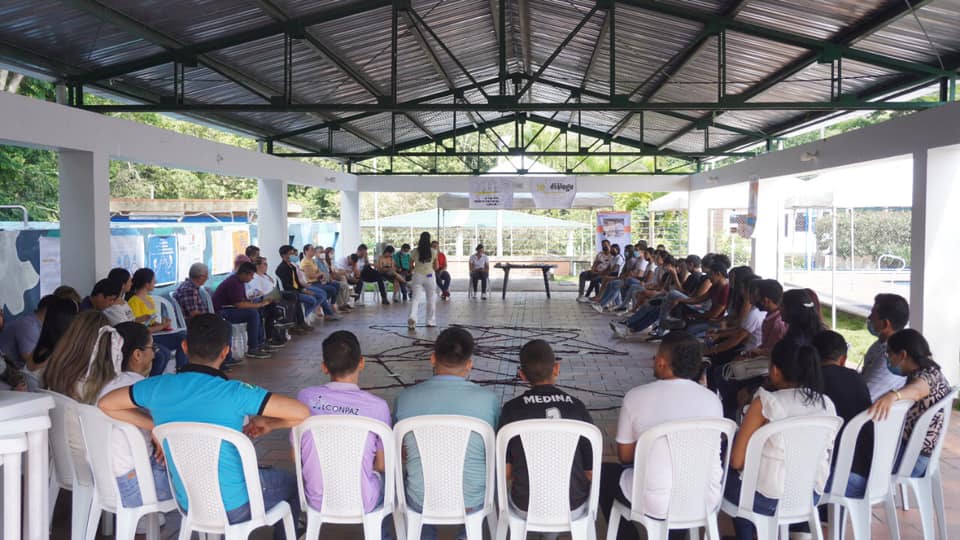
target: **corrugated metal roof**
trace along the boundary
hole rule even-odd
[[[207,51],[198,57],[199,66],[186,68],[185,102],[197,104],[262,103],[283,92],[283,34],[272,24],[301,17],[320,17],[304,28],[311,40],[330,50],[339,63],[306,40],[293,40],[293,103],[374,103],[391,88],[391,4],[369,0],[93,0],[12,0],[0,4],[0,44],[14,60],[61,79],[150,58],[176,45],[204,44],[240,34],[254,37]],[[831,65],[812,62],[762,92],[753,90],[802,58],[812,58],[810,49],[776,39],[776,31],[820,40],[845,39],[856,49],[903,61],[956,70],[960,62],[960,0],[930,0],[910,12],[901,0],[661,0],[651,4],[625,0],[616,3],[616,93],[637,101],[671,102],[718,101],[718,39],[714,33],[701,42],[711,13],[769,31],[756,35],[737,27],[726,30],[726,95],[749,94],[751,103],[830,100]],[[481,81],[496,79],[499,73],[498,0],[412,0],[413,15],[401,13],[398,34],[398,102],[421,100]],[[507,81],[508,94],[525,85],[597,3],[593,0],[506,0],[507,71],[522,78]],[[582,102],[607,103],[610,56],[606,10],[600,9],[588,20],[521,99],[525,102],[572,102],[571,89],[583,89]],[[703,133],[689,120],[707,118],[705,111],[683,111],[681,115],[646,112],[641,133],[639,116],[615,111],[584,112],[578,115],[566,111],[534,114],[635,141],[682,151],[703,152]],[[249,112],[216,114],[217,121],[233,120],[245,130],[271,136],[357,115],[334,133],[332,149],[337,152],[369,152],[392,141],[389,113],[363,114],[353,111],[331,114]],[[170,100],[174,92],[173,63],[160,60],[96,83],[103,86],[124,85],[140,97],[153,96],[156,101]],[[902,71],[845,58],[842,67],[844,93],[861,95],[906,80]],[[808,120],[812,113],[778,110],[753,110],[710,114],[724,125],[761,132]],[[424,111],[396,116],[396,141],[400,145],[453,130],[452,112]],[[300,134],[292,142],[321,151],[331,148],[326,129]],[[505,112],[463,113],[457,113],[457,127],[502,119]],[[711,127],[710,147],[746,142],[742,134]],[[487,103],[482,91],[472,88],[462,94],[469,103]],[[453,96],[447,95],[430,103],[453,103]],[[497,82],[483,88],[497,95]],[[718,18],[713,31],[723,27],[724,18]]]

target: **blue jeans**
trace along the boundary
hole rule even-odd
[[[644,284],[640,281],[633,278],[629,278],[624,286],[626,289],[626,293],[621,293],[621,302],[617,308],[625,308],[628,302],[629,302],[635,298],[636,294],[645,289]]]
[[[618,295],[620,293],[625,281],[620,279],[609,282],[599,302],[601,306],[605,306],[608,303],[613,301]],[[617,302],[618,305],[620,302]]]
[[[669,315],[680,299],[689,298],[686,294],[678,290],[669,290],[666,294],[660,307],[659,320],[661,324]]]
[[[742,482],[738,471],[732,469],[728,471],[728,476],[724,494],[725,499],[735,504],[739,503]],[[774,516],[776,511],[778,500],[769,498],[757,492],[754,497],[753,512],[766,516]],[[736,536],[738,540],[753,540],[755,535],[755,528],[752,522],[744,518],[733,518],[734,527],[736,532]],[[813,492],[813,500],[815,506],[820,498],[819,494]]]
[[[143,502],[139,484],[134,470],[132,470],[121,476],[117,477],[117,482],[122,506],[126,508],[132,508],[142,506]],[[169,500],[172,496],[168,478],[165,467],[159,463],[151,456],[151,466],[158,501]]]
[[[157,348],[150,371],[149,376],[154,376],[162,374],[166,368],[167,365],[174,354],[171,350],[161,345],[157,344]]]
[[[329,315],[333,314],[333,311],[329,301],[330,296],[325,288],[319,285],[310,285],[306,289],[314,293],[315,302],[320,305],[325,315]],[[332,298],[336,299],[336,294],[334,294]],[[301,295],[305,297],[310,295]]]
[[[297,293],[298,298],[299,302],[303,305],[304,310],[307,315],[315,311],[318,303],[317,297],[315,296],[301,293]]]
[[[451,277],[448,271],[442,270],[436,273],[436,281],[438,286],[442,292],[447,292],[449,289],[451,281]]]
[[[863,498],[865,494],[867,485],[867,478],[855,472],[850,472],[844,495],[851,498]],[[829,492],[831,488],[833,479],[833,472],[827,482],[825,488],[825,492]]]
[[[294,527],[296,528],[301,511],[296,478],[287,471],[276,469],[260,469],[259,473],[265,510],[267,511],[280,502],[285,501],[290,505],[293,517]],[[234,524],[249,520],[251,516],[249,502],[241,506],[226,512],[229,524]],[[282,521],[274,525],[274,539],[279,540],[284,540],[285,536]]]
[[[632,330],[636,332],[641,331],[655,322],[657,314],[657,307],[647,304],[639,308],[627,321],[627,326]]]
[[[233,324],[246,324],[248,339],[248,348],[251,350],[257,350],[261,348],[264,336],[264,331],[259,312],[257,309],[225,308],[219,313],[221,317]]]
[[[153,334],[154,342],[166,348],[171,351],[175,352],[176,356],[176,364],[178,369],[188,363],[187,357],[182,348],[182,343],[186,336],[186,331],[178,331],[178,332],[166,334]],[[162,373],[163,368],[160,369]]]
[[[918,478],[923,476],[927,469],[930,460],[930,456],[919,455],[917,460],[911,473],[911,477]],[[898,452],[893,469],[894,472],[898,470],[901,464],[903,458],[904,446],[901,446]]]

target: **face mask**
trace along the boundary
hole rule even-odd
[[[875,337],[879,337],[879,333],[876,329],[871,319],[868,319],[867,324],[867,329],[870,334]]]
[[[299,262],[300,258],[298,256],[292,255],[289,259],[290,262],[295,264]]]
[[[888,369],[893,375],[900,376],[905,376],[900,366],[893,365],[889,357],[888,356],[886,360]]]

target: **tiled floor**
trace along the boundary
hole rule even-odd
[[[450,302],[438,302],[438,328],[424,328],[422,312],[420,326],[413,332],[407,330],[408,304],[384,306],[373,303],[346,316],[343,321],[321,325],[313,333],[295,339],[269,360],[251,360],[232,370],[229,376],[266,387],[270,391],[293,395],[303,387],[327,382],[320,369],[320,344],[327,333],[342,328],[358,334],[368,365],[360,384],[392,403],[400,389],[430,376],[429,351],[433,338],[444,328],[455,323],[467,327],[479,342],[470,379],[493,389],[505,401],[524,390],[515,379],[517,350],[525,341],[538,337],[550,341],[561,360],[560,384],[586,403],[605,438],[604,460],[614,460],[613,445],[620,397],[629,389],[652,379],[652,344],[610,340],[609,318],[573,301],[577,292],[567,283],[554,288],[553,299],[546,299],[540,280],[516,280],[505,300],[493,293],[488,300],[468,299],[464,293],[455,294]],[[960,428],[953,422],[943,457],[944,489],[951,535],[960,534]],[[261,462],[292,470],[287,432],[271,434],[255,442]],[[900,512],[900,528],[904,539],[921,538],[918,511]],[[360,538],[360,527],[338,526],[323,530],[322,538]],[[57,512],[54,538],[65,538],[69,520],[66,503]],[[883,522],[883,511],[877,512],[873,529],[876,539],[890,536]],[[175,538],[177,517],[172,515],[163,530],[163,538]],[[269,538],[266,530],[258,531],[256,538]],[[604,534],[605,524],[599,523],[600,535]]]

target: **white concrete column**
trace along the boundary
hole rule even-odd
[[[110,243],[110,218],[109,155],[100,151],[60,151],[59,158],[59,179],[61,247],[61,274],[63,284],[76,288],[81,295],[87,295],[98,279],[105,278],[113,265]]]
[[[776,180],[762,180],[759,185],[757,211],[757,219],[752,240],[752,247],[751,266],[757,274],[767,279],[778,279],[779,270],[781,266],[779,259],[779,247],[780,229],[782,222],[782,212],[780,208],[780,198]]]
[[[688,198],[688,254],[695,254],[702,257],[707,251],[709,230],[708,219],[709,215],[707,201],[707,190],[690,190]]]
[[[257,203],[258,207],[258,235],[257,244],[263,256],[267,257],[271,264],[270,268],[274,268],[279,261],[279,248],[288,243],[288,203],[287,182],[277,179],[259,179]]]
[[[354,252],[361,241],[360,230],[360,196],[359,191],[342,190],[341,193],[341,223],[339,243],[336,251],[343,256]]]
[[[914,152],[914,178],[911,249],[911,326],[922,332],[929,343],[934,357],[952,384],[960,382],[960,316],[960,312],[953,307],[960,305],[960,290],[956,287],[954,270],[960,266],[960,253],[957,249],[956,230],[956,215],[960,205],[960,191],[956,186],[960,185],[960,145]]]

